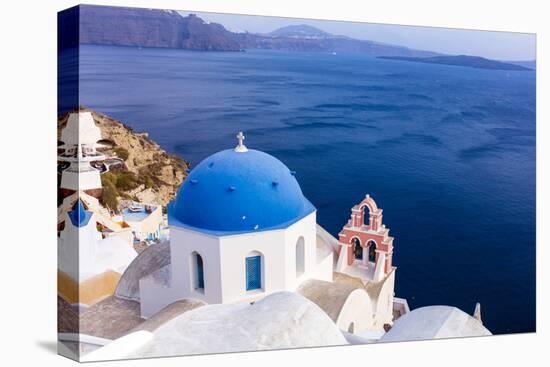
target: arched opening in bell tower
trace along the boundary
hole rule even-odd
[[[358,260],[362,260],[363,258],[363,249],[360,242],[358,238],[357,239],[356,237],[352,239],[352,250],[354,255],[354,259]]]
[[[363,218],[363,224],[368,227],[370,226],[370,210],[368,206],[369,205],[364,205],[362,210]]]
[[[376,243],[372,240],[368,242],[368,261],[374,263],[376,262]]]

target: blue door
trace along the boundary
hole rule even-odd
[[[261,256],[251,256],[246,258],[246,291],[258,289],[262,288],[261,279]]]

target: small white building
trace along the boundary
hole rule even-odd
[[[113,236],[104,238],[97,228],[98,219],[96,214],[85,207],[82,200],[78,199],[72,209],[65,213],[62,223],[63,227],[58,236],[58,292],[67,302],[89,305],[113,293],[120,277],[138,254],[129,242],[120,236]]]
[[[122,211],[121,220],[128,224],[132,230],[135,238],[140,241],[151,240],[157,240],[161,238],[161,232],[163,224],[163,220],[162,207],[157,205],[147,204],[134,204],[130,207],[124,208]]]
[[[246,300],[251,301],[277,291],[294,291],[301,282],[311,278],[332,281],[333,252],[319,256],[317,250],[316,209],[304,196],[293,172],[280,161],[269,154],[247,148],[243,143],[244,137],[239,133],[239,146],[219,152],[203,160],[189,175],[181,187],[175,200],[168,207],[168,223],[170,227],[170,248],[171,264],[169,269],[161,269],[140,280],[141,305],[142,317],[149,317],[170,303],[183,298],[194,298],[210,303],[226,303]]]
[[[70,113],[67,123],[61,134],[61,140],[64,144],[58,148],[64,151],[57,157],[61,161],[68,162],[69,166],[63,170],[62,175],[60,188],[70,193],[81,190],[97,196],[93,191],[101,191],[102,186],[99,169],[92,166],[91,163],[104,160],[105,156],[96,150],[102,145],[97,143],[101,138],[101,132],[99,127],[95,123],[91,112]]]

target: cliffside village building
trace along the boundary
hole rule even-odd
[[[130,208],[124,208],[121,214],[115,214],[99,202],[102,192],[101,174],[109,170],[109,165],[105,164],[106,156],[101,150],[105,150],[106,146],[97,142],[102,140],[100,128],[96,125],[90,112],[70,113],[66,125],[61,132],[62,144],[58,146],[61,203],[58,209],[58,249],[59,253],[58,270],[59,293],[68,303],[88,306],[112,294],[124,270],[137,255],[134,246],[135,242],[160,238],[163,221],[162,209],[160,205],[135,204]]]

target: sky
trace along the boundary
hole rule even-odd
[[[219,23],[229,30],[237,32],[268,33],[276,29],[290,25],[307,24],[332,34],[348,36],[353,38],[369,40],[423,50],[433,51],[446,54],[479,56],[499,60],[520,61],[536,59],[536,34],[504,32],[468,30],[443,28],[410,26],[319,20],[243,15],[193,12],[206,21]],[[180,12],[185,16],[189,12]]]

